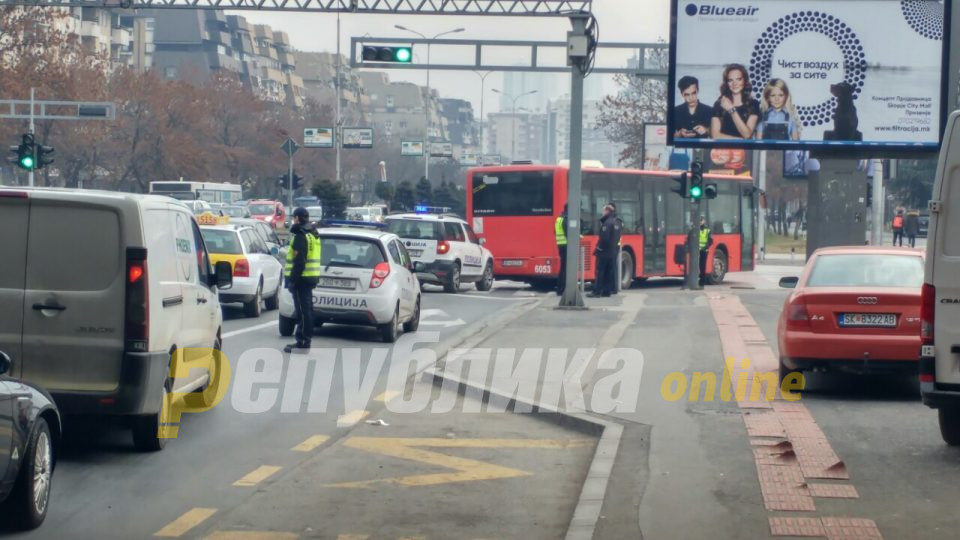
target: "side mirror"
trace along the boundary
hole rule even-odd
[[[485,245],[486,241],[486,239],[484,238],[479,238],[478,241],[479,245]]]
[[[423,263],[418,261],[413,263],[413,271],[418,272],[424,272],[426,269],[426,265]]]
[[[270,254],[276,258],[279,254],[279,250],[278,246],[271,246],[270,249]]]
[[[222,290],[231,288],[233,283],[232,274],[232,268],[230,263],[226,261],[220,261],[215,264],[214,273],[216,280],[216,285],[218,289]]]
[[[779,286],[783,288],[795,288],[798,283],[799,278],[795,276],[790,276],[788,277],[782,277],[779,281]]]
[[[0,375],[5,374],[10,371],[12,364],[11,357],[10,359],[9,355],[2,351],[0,351]]]

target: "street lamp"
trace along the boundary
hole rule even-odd
[[[484,151],[484,144],[483,131],[485,119],[484,114],[484,101],[485,94],[484,92],[485,78],[493,72],[489,71],[482,74],[478,71],[474,71],[481,79],[480,113],[480,135],[479,133],[480,143],[479,147],[480,151],[480,158],[482,162]]]
[[[413,33],[428,41],[427,46],[426,86],[425,109],[424,159],[425,163],[425,172],[424,177],[428,180],[430,151],[429,147],[430,101],[431,97],[430,84],[430,41],[435,40],[440,37],[449,34],[463,32],[465,29],[461,27],[448,31],[439,33],[430,38],[417,31],[401,25],[395,25],[396,29]]]
[[[492,89],[493,92],[503,95],[512,100],[511,115],[512,120],[511,123],[511,140],[512,144],[511,155],[511,160],[516,160],[516,103],[519,98],[529,95],[536,94],[538,90],[532,90],[515,96],[497,89]]]

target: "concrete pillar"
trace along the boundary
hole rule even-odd
[[[866,170],[857,170],[858,160],[820,159],[821,166],[819,171],[811,171],[809,177],[807,215],[808,226],[807,235],[807,258],[819,247],[845,245],[864,245],[866,237],[866,225],[868,218],[866,206]]]

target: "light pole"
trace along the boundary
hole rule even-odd
[[[484,92],[485,78],[493,72],[489,71],[482,74],[478,71],[473,71],[479,76],[481,80],[480,112],[480,131],[479,135],[480,143],[479,148],[481,161],[483,160],[484,150],[484,144],[483,131],[485,119],[484,114]]]
[[[338,10],[337,15],[336,38],[337,43],[336,50],[335,82],[334,86],[336,95],[336,113],[334,135],[334,140],[336,156],[335,161],[335,169],[336,183],[339,185],[341,181],[341,142],[340,140],[342,127],[341,112],[341,102],[342,98],[340,82],[341,52],[341,31],[340,14]]]
[[[428,41],[427,46],[426,90],[426,94],[424,103],[425,113],[424,153],[425,169],[424,177],[429,180],[429,164],[430,150],[429,139],[430,107],[431,94],[430,85],[430,41],[434,40],[444,35],[455,33],[463,32],[464,28],[460,27],[449,31],[439,33],[430,38],[417,31],[401,25],[395,25],[395,28],[401,30],[413,33]]]
[[[516,154],[516,104],[519,98],[529,95],[536,94],[538,90],[533,90],[514,96],[505,92],[503,92],[497,89],[492,89],[493,92],[503,95],[512,100],[511,115],[511,141],[512,139],[511,160],[514,161],[517,159]]]

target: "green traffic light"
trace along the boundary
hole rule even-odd
[[[29,156],[25,156],[20,159],[20,165],[25,169],[33,169],[34,165],[34,161],[33,157]]]
[[[396,49],[395,48],[395,53],[394,58],[396,62],[409,63],[412,59],[412,52],[410,48],[401,47]]]
[[[690,197],[696,199],[702,198],[701,197],[703,193],[702,188],[699,186],[692,186],[690,189]]]

